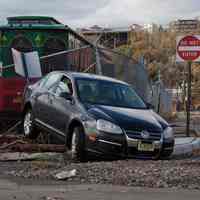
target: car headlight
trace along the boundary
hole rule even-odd
[[[100,120],[97,120],[97,130],[111,133],[116,134],[121,134],[123,133],[121,128],[118,126],[108,121],[102,119],[98,119]]]
[[[85,129],[89,132],[96,132],[97,128],[96,130],[97,126],[97,122],[98,121],[91,119],[90,120],[84,121],[84,125]]]
[[[171,127],[167,127],[164,131],[164,138],[167,139],[174,138],[174,136],[173,129]]]

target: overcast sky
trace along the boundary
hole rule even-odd
[[[134,23],[150,23],[152,22],[162,24],[167,24],[171,20],[179,18],[192,18],[200,15],[200,5],[199,0],[0,0],[0,10],[1,16],[0,20],[5,22],[5,18],[9,16],[22,15],[45,15],[52,16],[56,18],[64,23],[69,25],[73,27],[88,27],[92,25],[97,24],[103,26],[109,27],[114,26],[121,26],[119,27],[130,25]]]

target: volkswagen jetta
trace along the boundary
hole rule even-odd
[[[173,131],[167,122],[157,114],[141,99],[130,85],[124,82],[114,79],[106,77],[83,73],[67,72],[53,72],[47,75],[36,83],[27,87],[24,97],[23,116],[23,129],[25,136],[32,138],[36,138],[39,132],[38,129],[43,129],[63,139],[73,158],[81,160],[86,160],[89,152],[99,155],[115,157],[135,157],[150,158],[169,157],[173,151],[174,143]]]

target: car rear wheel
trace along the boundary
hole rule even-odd
[[[36,139],[38,135],[38,131],[37,131],[35,126],[34,123],[34,119],[31,109],[27,109],[24,115],[23,122],[23,132],[25,137],[32,139]]]
[[[85,162],[87,158],[85,148],[85,136],[84,131],[82,127],[75,127],[73,131],[71,143],[71,156],[73,160],[77,160],[83,162],[84,160]]]

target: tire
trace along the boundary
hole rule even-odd
[[[87,157],[85,147],[85,136],[84,131],[82,127],[75,127],[73,130],[71,142],[71,158],[76,161],[80,161],[83,162],[87,160]]]
[[[36,139],[39,133],[36,128],[34,123],[34,119],[33,114],[31,109],[27,109],[25,113],[23,118],[23,122],[22,127],[24,136],[27,138],[32,139]]]

